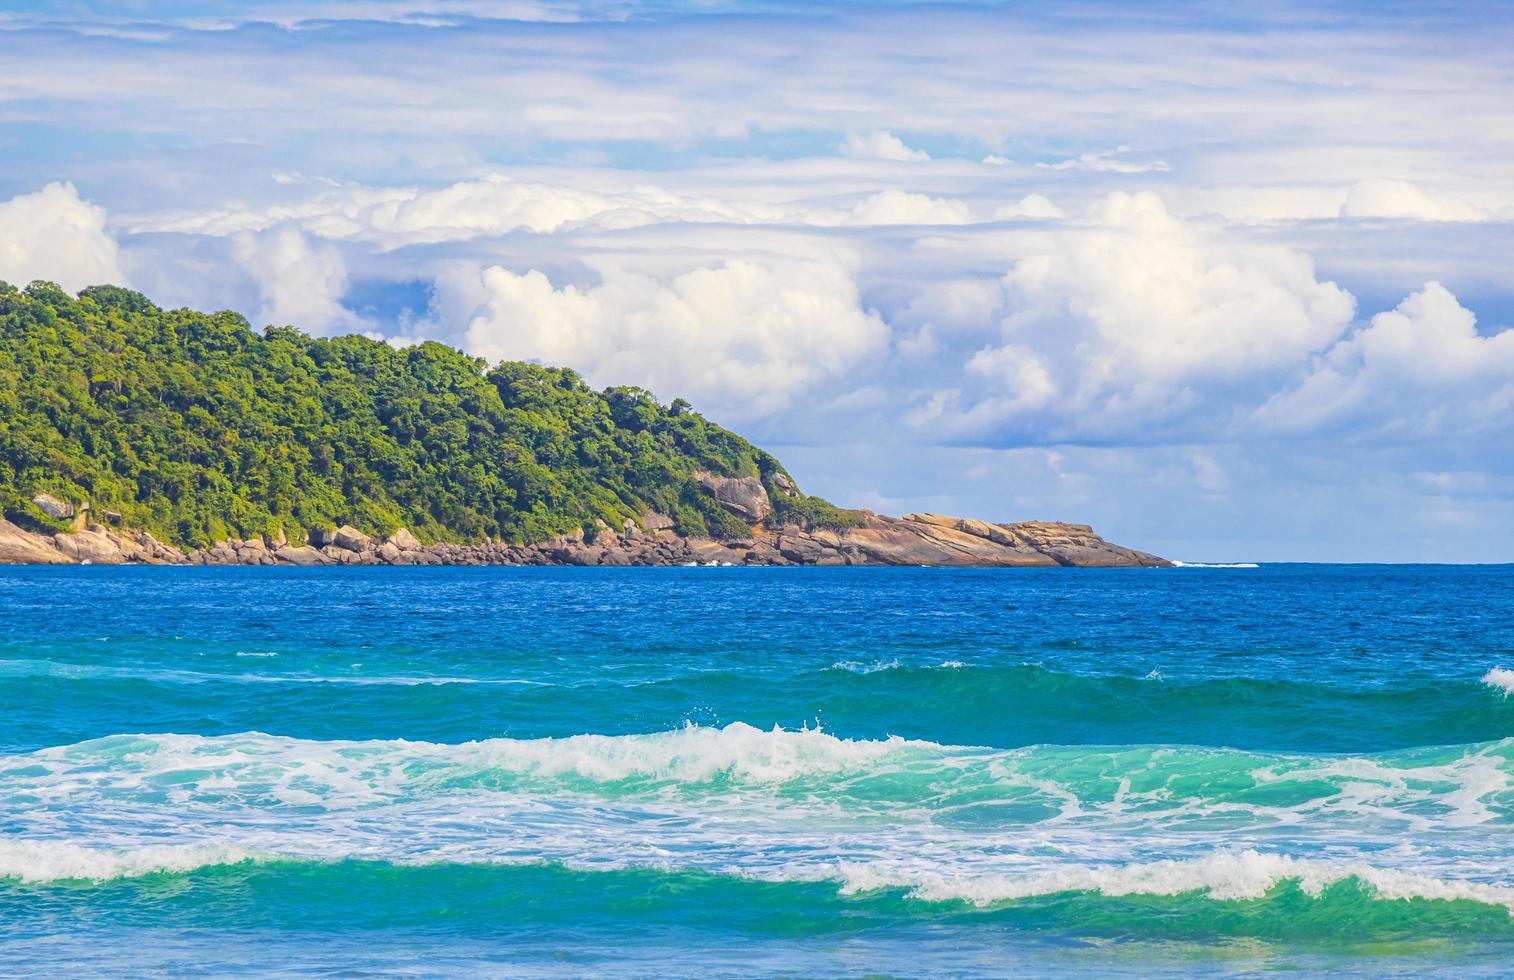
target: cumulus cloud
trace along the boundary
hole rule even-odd
[[[1260,424],[1281,431],[1309,431],[1354,423],[1391,435],[1415,438],[1438,433],[1476,432],[1495,427],[1504,431],[1514,419],[1514,330],[1508,329],[1486,337],[1478,332],[1475,317],[1439,282],[1431,282],[1390,311],[1376,314],[1368,325],[1325,351],[1301,384],[1270,399],[1257,414]]]
[[[894,161],[927,161],[932,158],[925,151],[909,147],[903,141],[886,130],[874,130],[861,133],[855,132],[847,134],[840,147],[841,152],[849,158]]]
[[[36,279],[51,280],[71,291],[98,284],[122,284],[127,280],[121,269],[117,242],[106,229],[106,210],[81,198],[71,183],[51,183],[34,193],[20,195],[0,203],[0,278],[21,286]]]
[[[904,225],[965,224],[971,221],[970,208],[961,201],[937,198],[895,189],[874,194],[860,202],[852,209],[847,223],[861,225]]]
[[[1046,220],[1062,219],[1067,216],[1064,211],[1044,195],[1037,193],[1030,193],[1014,204],[999,206],[994,213],[995,220],[1027,219]]]
[[[261,233],[242,232],[234,238],[234,257],[256,284],[261,302],[257,317],[259,321],[279,325],[289,324],[314,333],[332,333],[344,330],[364,330],[371,326],[341,304],[348,285],[346,265],[340,253],[328,243],[318,242],[293,225],[284,225]]]
[[[966,362],[967,373],[986,381],[975,404],[959,412],[962,427],[978,427],[1045,409],[1044,430],[1069,436],[1137,430],[1144,424],[1177,416],[1203,405],[1205,391],[1239,386],[1278,376],[1339,338],[1354,316],[1354,298],[1333,283],[1319,281],[1309,256],[1286,248],[1246,244],[1171,215],[1156,195],[1115,193],[1092,207],[1087,226],[1053,234],[1046,249],[1018,260],[1002,280],[1006,315],[1001,322],[1001,342],[980,350]]]
[[[680,395],[724,419],[751,420],[785,409],[800,392],[836,377],[888,345],[888,329],[878,314],[861,309],[856,284],[842,266],[834,263],[735,259],[663,279],[602,262],[597,286],[556,285],[537,269],[518,274],[500,266],[456,268],[437,279],[432,310],[439,329],[457,334],[468,351],[489,359],[523,359],[576,368],[595,384],[640,384],[666,397]]]
[[[1357,182],[1350,189],[1340,209],[1340,216],[1346,218],[1388,218],[1439,221],[1481,221],[1488,216],[1484,210],[1452,197],[1433,196],[1409,181],[1393,179],[1370,179]]]

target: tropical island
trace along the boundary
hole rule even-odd
[[[1030,566],[1155,566],[1161,558],[1106,542],[1085,525],[1038,521],[1000,524],[928,513],[895,518],[840,507],[803,492],[776,458],[702,416],[680,398],[665,406],[635,386],[593,390],[574,371],[512,361],[493,365],[437,342],[400,347],[358,335],[319,339],[283,325],[256,332],[239,313],[160,309],[139,292],[97,285],[72,296],[53,283],[35,282],[23,289],[0,281],[0,563],[385,564],[676,564]]]

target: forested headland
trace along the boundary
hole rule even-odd
[[[680,535],[718,538],[751,532],[699,484],[700,473],[761,480],[781,520],[807,527],[848,527],[857,516],[799,492],[777,459],[676,400],[667,406],[635,386],[594,390],[572,370],[508,361],[493,366],[435,341],[402,348],[358,335],[319,339],[285,325],[256,331],[239,313],[162,309],[138,292],[115,286],[91,286],[73,297],[52,283],[36,282],[22,289],[0,282],[0,511],[20,526],[61,532],[68,524],[37,507],[37,494],[90,503],[93,512],[188,548],[264,534],[295,539],[347,524],[378,536],[406,526],[424,540],[533,542],[601,524],[617,529],[652,512],[672,518]]]

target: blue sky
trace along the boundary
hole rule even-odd
[[[573,365],[596,384],[636,383],[679,397],[778,452],[805,488],[853,506],[1088,521],[1116,540],[1189,560],[1509,560],[1514,553],[1514,65],[1514,20],[1505,4],[1300,4],[1237,11],[1232,4],[835,4],[386,0],[209,2],[0,3],[0,279],[128,283],[166,304],[238,309],[255,322],[457,344],[483,356]]]

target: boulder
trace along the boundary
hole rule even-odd
[[[388,563],[392,563],[404,552],[391,540],[380,546],[377,552],[379,558]]]
[[[398,550],[402,552],[419,550],[422,546],[419,540],[405,527],[400,527],[388,539],[389,543],[393,544]]]
[[[787,559],[798,564],[815,564],[830,549],[807,533],[794,528],[785,528],[776,543],[777,550]]]
[[[38,492],[32,499],[33,504],[50,517],[61,520],[71,518],[76,514],[74,506],[45,492]]]
[[[745,560],[747,564],[758,565],[786,565],[790,563],[778,549],[765,542],[757,542],[746,554]]]
[[[372,539],[368,536],[350,525],[343,525],[335,531],[331,544],[338,548],[351,552],[361,552],[372,548]]]
[[[106,533],[84,530],[56,535],[53,540],[59,552],[65,556],[78,562],[88,562],[94,564],[121,564],[126,560],[119,547]]]
[[[608,566],[628,566],[633,564],[631,555],[617,547],[609,547],[603,553],[600,560],[600,564]]]
[[[705,564],[743,564],[746,556],[743,552],[733,550],[713,541],[706,540],[690,541],[689,546],[692,559]]]
[[[649,511],[641,517],[641,525],[648,531],[654,532],[673,529],[675,523],[674,519],[661,513]]]
[[[720,506],[738,518],[749,523],[759,523],[772,514],[771,502],[760,480],[753,477],[720,477],[702,470],[694,475],[704,489],[711,494]]]
[[[286,545],[275,551],[274,556],[280,561],[290,564],[304,566],[323,565],[329,562],[316,548],[307,545],[297,547]]]
[[[53,564],[68,563],[70,559],[58,551],[50,538],[24,530],[8,521],[0,518],[0,564]]]

